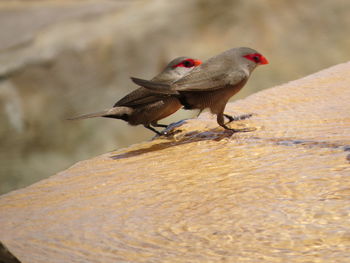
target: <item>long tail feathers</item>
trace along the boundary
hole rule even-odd
[[[142,79],[131,77],[131,80],[136,84],[143,87],[148,89],[157,93],[166,94],[178,94],[178,92],[176,90],[172,89],[170,85],[162,83],[154,82]]]
[[[125,107],[121,106],[122,107],[114,107],[110,109],[99,112],[91,113],[67,119],[70,120],[77,120],[90,118],[99,117],[103,117],[119,119],[127,120],[129,115],[130,115],[133,113],[133,109],[129,107]]]
[[[99,117],[103,117],[107,115],[109,111],[110,110],[106,110],[104,111],[98,112],[87,114],[81,115],[76,117],[68,118],[68,120],[77,120],[90,118]]]

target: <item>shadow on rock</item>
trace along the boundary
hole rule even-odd
[[[146,153],[166,149],[166,148],[184,144],[210,140],[219,141],[226,138],[230,138],[234,134],[239,133],[228,130],[224,130],[220,127],[217,128],[203,132],[195,131],[183,134],[180,134],[181,130],[173,130],[166,136],[158,136],[155,138],[160,138],[164,137],[170,140],[167,142],[163,142],[156,144],[154,144],[149,147],[141,149],[128,151],[128,152],[111,156],[111,158],[115,160],[127,158],[140,155]],[[247,131],[242,129],[242,133]]]

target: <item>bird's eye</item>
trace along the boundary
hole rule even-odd
[[[269,63],[267,59],[262,55],[258,53],[253,53],[255,54],[250,54],[242,56],[249,60],[257,64],[258,65],[262,65],[267,64]]]
[[[189,67],[193,67],[194,66],[194,62],[190,60],[186,60],[182,62],[183,66],[189,68]]]
[[[195,59],[187,58],[189,59],[184,60],[183,59],[180,63],[173,66],[171,67],[174,69],[179,67],[192,68],[198,66],[202,64],[202,61]]]
[[[260,57],[256,55],[254,57],[253,55],[253,60],[257,63],[261,62]]]

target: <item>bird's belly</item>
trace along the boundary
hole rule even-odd
[[[169,116],[176,111],[181,108],[181,104],[176,98],[172,97],[161,99],[159,101],[145,105],[141,107],[137,107],[129,118],[129,124],[134,125],[142,124],[147,125]]]
[[[201,91],[185,92],[184,95],[186,103],[185,107],[191,109],[198,109],[202,110],[206,108],[210,109],[212,113],[217,113],[220,109],[226,105],[227,101],[241,89],[244,85],[236,85],[234,86],[230,86],[219,89],[208,91]]]
[[[163,99],[163,105],[157,109],[157,113],[155,114],[154,115],[154,120],[152,121],[157,121],[161,119],[165,118],[172,114],[181,108],[182,106],[179,101],[179,100],[173,97],[168,97],[170,98]]]

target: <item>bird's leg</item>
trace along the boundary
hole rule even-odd
[[[227,127],[224,122],[224,115],[222,111],[221,113],[217,114],[217,123],[222,127],[227,130],[230,130],[236,132],[237,130]]]
[[[155,127],[160,127],[165,128],[164,130],[160,132],[160,135],[168,136],[168,132],[166,130],[167,127],[169,127],[169,125],[162,124],[158,124],[157,122],[150,124]]]
[[[222,111],[221,113],[217,114],[217,123],[222,127],[227,130],[229,130],[233,132],[245,132],[252,131],[252,130],[247,128],[241,129],[237,129],[229,128],[229,127],[225,125],[224,120],[224,115]]]
[[[203,109],[200,109],[200,110],[197,115],[198,118],[201,113],[202,113]]]
[[[163,134],[161,133],[149,125],[144,125],[144,127],[154,132],[158,135],[160,136]]]
[[[223,115],[230,121],[228,122],[230,122],[242,120],[247,119],[253,116],[253,114],[249,113],[251,114],[245,114],[238,116],[233,117],[233,116],[226,114]]]
[[[167,128],[169,125],[154,123],[151,125],[155,127],[160,127]]]

